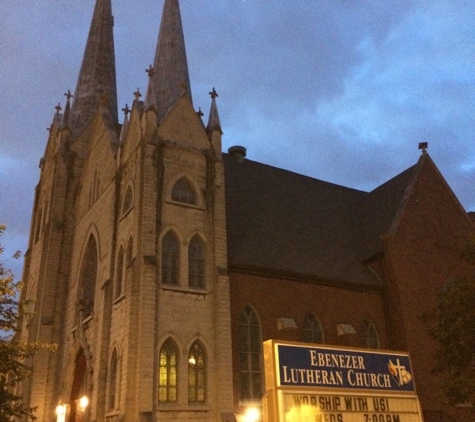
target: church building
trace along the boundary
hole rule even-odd
[[[426,422],[469,421],[470,410],[447,406],[440,402],[441,380],[433,371],[436,345],[421,317],[436,306],[438,293],[447,282],[468,275],[471,269],[461,256],[467,241],[475,235],[475,226],[430,157],[424,143],[414,165],[369,193],[311,178],[251,160],[241,145],[222,152],[222,130],[214,87],[207,118],[194,108],[178,0],[164,0],[155,57],[148,71],[148,87],[143,96],[137,89],[131,108],[125,107],[119,124],[111,0],[97,0],[74,96],[68,91],[63,109],[57,105],[41,165],[40,179],[36,189],[28,251],[25,257],[22,300],[30,307],[20,323],[23,339],[58,344],[56,353],[39,351],[33,358],[34,375],[22,388],[28,405],[37,407],[37,421],[100,422],[153,422],[160,421],[245,422],[250,408],[260,408],[265,389],[262,342],[269,339],[410,352],[417,389]]]

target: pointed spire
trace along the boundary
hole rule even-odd
[[[208,131],[218,130],[218,131],[222,132],[221,127],[216,101],[217,96],[218,98],[218,94],[216,91],[214,87],[213,86],[213,90],[209,93],[212,99],[212,101],[207,128]]]
[[[192,99],[184,39],[180,10],[178,0],[165,0],[153,67],[153,74],[151,77],[147,95],[147,105],[155,107],[158,113],[158,121],[160,121],[180,97],[185,94]]]
[[[71,111],[71,123],[73,131],[77,133],[84,129],[93,119],[99,108],[100,96],[106,96],[109,100],[108,109],[113,120],[118,122],[116,75],[113,33],[113,21],[111,0],[96,0],[95,6],[81,68],[79,75]]]

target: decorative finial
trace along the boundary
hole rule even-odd
[[[204,116],[204,113],[201,111],[201,107],[199,107],[199,109],[196,113],[200,118]]]
[[[428,147],[428,142],[420,142],[418,147],[421,151],[422,149],[422,154],[426,154],[428,152],[426,151]]]
[[[218,97],[218,93],[216,91],[214,87],[213,88],[211,92],[209,92],[209,93],[212,99],[216,99],[214,98]]]
[[[73,96],[70,91],[69,89],[67,93],[64,93],[64,94],[67,98],[68,102]]]
[[[153,68],[152,65],[149,65],[149,68],[145,70],[149,77],[149,78],[153,77],[155,73]]]
[[[124,109],[123,107],[122,110],[123,111],[125,116],[126,116],[130,113],[130,109],[128,108],[128,104],[126,104]]]
[[[59,113],[62,109],[60,105],[60,104],[59,102],[57,106],[55,106],[55,108],[57,113]]]
[[[137,90],[132,94],[135,96],[135,100],[138,101],[139,101],[139,100],[142,95],[140,92],[139,88],[137,88]]]

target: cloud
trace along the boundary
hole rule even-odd
[[[421,141],[429,141],[429,152],[467,209],[475,209],[473,182],[475,178],[475,29],[475,2],[467,0],[384,0],[291,0],[203,0],[198,7],[187,1],[181,3],[194,103],[207,114],[210,103],[209,93],[214,85],[219,93],[218,106],[224,133],[224,149],[236,144],[247,146],[249,158],[343,185],[369,190],[416,163],[419,153],[416,145]],[[0,29],[0,129],[0,196],[8,199],[0,205],[0,217],[14,230],[23,231],[16,239],[26,239],[35,185],[39,176],[38,163],[43,154],[56,103],[64,101],[64,92],[75,87],[95,1],[35,2],[6,0],[2,7],[3,20]],[[144,94],[147,82],[145,70],[153,61],[161,14],[162,1],[136,0],[131,8],[129,3],[114,2],[116,54],[120,108],[131,101],[138,86]]]

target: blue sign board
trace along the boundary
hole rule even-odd
[[[279,386],[293,386],[319,388],[384,391],[415,393],[412,369],[408,355],[388,352],[359,351],[355,350],[313,347],[309,346],[277,344],[278,367],[277,380]]]

